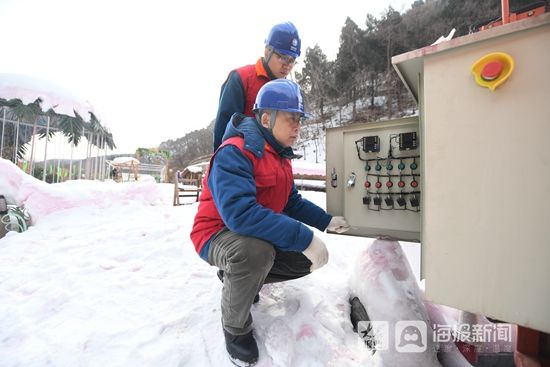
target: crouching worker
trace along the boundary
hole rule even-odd
[[[250,310],[263,284],[300,278],[325,265],[328,260],[328,253],[324,243],[306,224],[323,231],[327,229],[339,231],[348,227],[344,217],[333,217],[316,205],[301,197],[295,187],[290,159],[294,157],[291,147],[296,141],[299,135],[301,119],[305,117],[301,93],[297,84],[290,80],[278,79],[267,83],[259,90],[254,107],[255,118],[236,113],[232,117],[224,135],[222,144],[211,159],[209,171],[204,179],[203,188],[191,235],[195,247],[201,258],[220,269],[218,275],[223,282],[221,301],[222,323],[227,350],[232,361],[238,365],[254,365],[258,359],[258,348],[252,332],[252,318]]]

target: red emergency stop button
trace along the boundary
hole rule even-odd
[[[496,88],[503,84],[509,77],[513,71],[515,63],[513,58],[510,55],[503,52],[495,52],[484,55],[473,64],[471,68],[475,81],[479,86],[487,88],[494,92]]]
[[[499,77],[502,72],[503,68],[503,64],[502,62],[498,60],[494,60],[489,62],[484,65],[481,71],[481,76],[484,80],[489,81],[495,80],[495,79]]]

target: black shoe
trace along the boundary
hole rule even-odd
[[[217,275],[217,276],[222,283],[223,283],[224,277],[224,271],[222,270],[218,270]],[[260,298],[259,294],[258,294],[254,297],[253,304],[254,304],[258,303]]]
[[[258,360],[259,353],[257,345],[253,335],[252,331],[244,335],[234,335],[228,332],[224,328],[225,343],[226,341],[226,348],[232,362],[238,366],[253,366]]]
[[[351,309],[350,316],[354,332],[358,331],[357,327],[359,322],[364,321],[370,321],[366,310],[361,302],[358,297],[353,297],[355,298],[350,299]]]

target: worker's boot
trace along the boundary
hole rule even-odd
[[[232,362],[237,366],[252,366],[257,363],[259,354],[257,345],[253,336],[252,329],[249,333],[242,335],[234,335],[228,332],[224,328],[224,333],[226,345],[226,348]]]

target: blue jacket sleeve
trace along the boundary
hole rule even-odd
[[[229,75],[226,81],[222,87],[218,109],[215,121],[214,132],[214,152],[221,145],[223,136],[227,125],[232,115],[236,112],[244,113],[244,110],[246,101],[245,99],[244,88],[240,76],[234,69]]]
[[[318,229],[324,232],[333,216],[326,213],[323,209],[311,202],[301,196],[296,189],[293,183],[293,188],[286,206],[283,211],[289,215],[289,216]]]
[[[217,208],[226,226],[232,231],[245,236],[250,236],[262,239],[271,243],[278,248],[284,251],[292,251],[301,252],[309,246],[313,237],[313,231],[302,223],[284,214],[279,214],[259,204],[256,200],[256,185],[254,180],[252,163],[236,146],[228,145],[219,150],[214,158],[208,179],[208,184]]]

